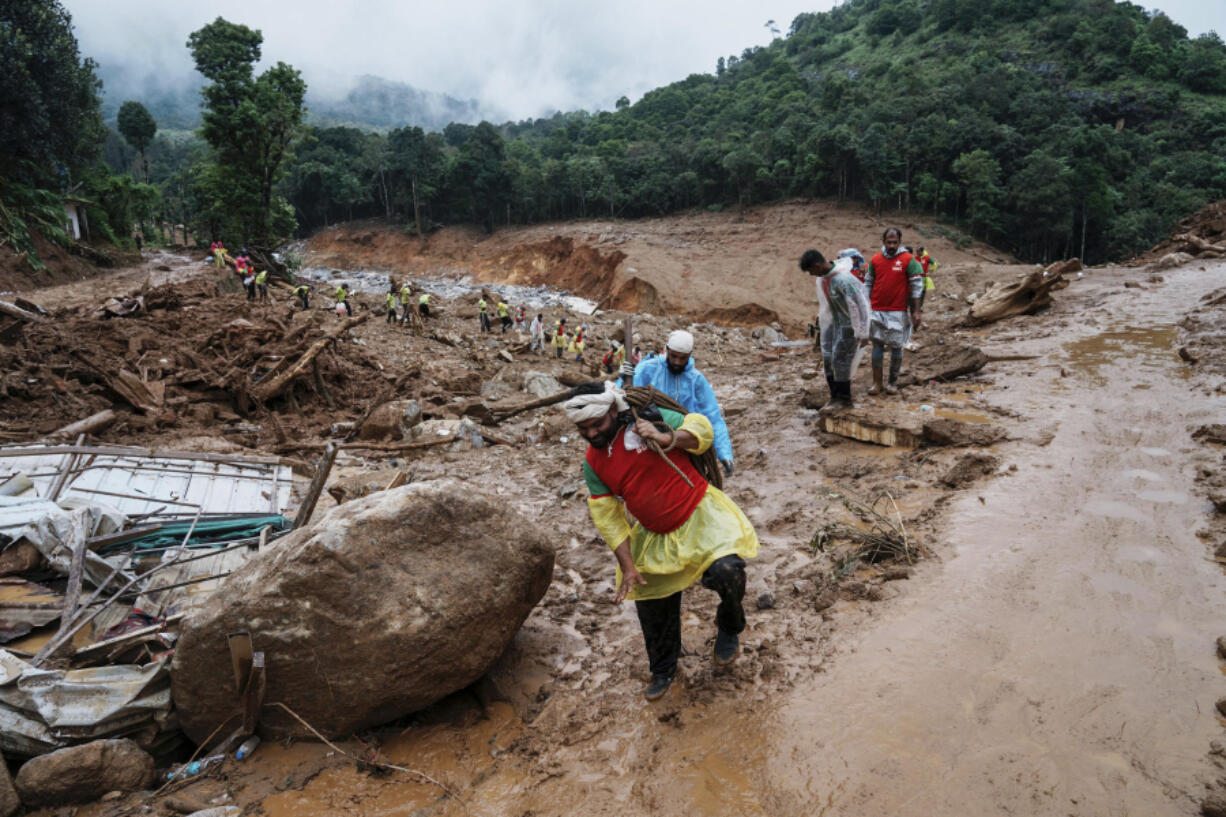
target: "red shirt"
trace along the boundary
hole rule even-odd
[[[609,494],[621,497],[629,511],[646,530],[661,534],[671,532],[683,525],[706,494],[708,483],[697,471],[685,452],[678,448],[665,454],[694,484],[690,487],[650,449],[645,447],[636,451],[627,450],[624,442],[626,429],[622,427],[609,448],[587,447],[586,462],[608,490]]]
[[[907,271],[913,257],[910,253],[900,252],[892,258],[887,259],[880,251],[868,262],[874,273],[874,279],[871,295],[871,309],[875,311],[906,311],[908,307],[909,288]]]

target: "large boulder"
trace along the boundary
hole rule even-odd
[[[498,658],[550,584],[554,553],[543,531],[504,502],[467,483],[449,479],[417,483],[351,501],[330,511],[315,524],[282,538],[238,569],[184,625],[172,667],[172,694],[183,730],[200,742],[239,709],[226,635],[247,630],[266,660],[266,702],[282,702],[326,736],[344,735],[404,716],[476,681]],[[311,734],[280,707],[264,707],[258,729],[266,740]]]
[[[154,759],[133,741],[126,739],[108,739],[66,748],[31,759],[22,766],[14,781],[22,803],[30,807],[54,806],[95,801],[111,791],[137,791],[151,786],[155,776]]]
[[[524,375],[522,389],[532,396],[539,398],[549,397],[564,391],[566,387],[550,374],[538,371],[529,371]]]
[[[20,799],[16,790],[7,765],[3,757],[0,757],[0,817],[12,817],[21,807]]]

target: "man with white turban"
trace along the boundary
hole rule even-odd
[[[575,389],[564,409],[589,444],[582,470],[589,493],[589,511],[597,529],[615,555],[618,564],[615,600],[634,599],[650,664],[651,680],[643,695],[653,701],[665,695],[675,677],[681,649],[681,593],[696,581],[719,594],[713,655],[717,665],[729,665],[739,653],[739,635],[744,628],[745,559],[756,556],[759,543],[751,523],[730,498],[702,477],[687,453],[702,454],[712,445],[712,423],[701,413],[684,414],[647,405],[635,420],[622,390],[609,383],[587,383]],[[663,458],[647,444],[653,440],[664,453]],[[637,520],[632,528],[626,517],[627,510]]]
[[[705,376],[696,369],[692,356],[694,339],[690,331],[676,330],[669,335],[663,355],[644,360],[637,367],[628,361],[620,368],[623,382],[637,386],[651,386],[670,397],[689,411],[704,415],[710,422],[714,431],[714,446],[717,458],[728,476],[734,471],[734,459],[729,433],[713,389]]]

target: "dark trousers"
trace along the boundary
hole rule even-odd
[[[480,322],[480,331],[487,332],[491,331],[491,326],[489,317],[487,313],[482,312],[479,314]]]
[[[348,316],[352,317],[352,310],[350,305],[347,300],[341,302],[343,305],[346,312]]]
[[[652,674],[674,674],[681,651],[681,591],[665,598],[635,602]],[[741,557],[733,555],[719,559],[711,565],[701,578],[702,586],[717,592],[721,599],[715,615],[718,629],[737,635],[744,630],[746,622],[742,602],[746,588],[745,562]]]
[[[299,296],[301,301],[303,310],[308,310],[309,308],[308,296],[305,292]]]
[[[420,314],[424,317],[430,317],[430,312],[429,305],[424,303],[420,303],[418,309]]]

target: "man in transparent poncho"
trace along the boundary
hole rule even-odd
[[[822,408],[823,413],[852,407],[851,379],[857,367],[869,334],[870,305],[864,288],[853,273],[853,258],[841,257],[833,264],[825,259],[819,251],[810,248],[800,258],[800,269],[817,278],[816,286],[819,305],[819,336],[824,370],[831,398]]]

